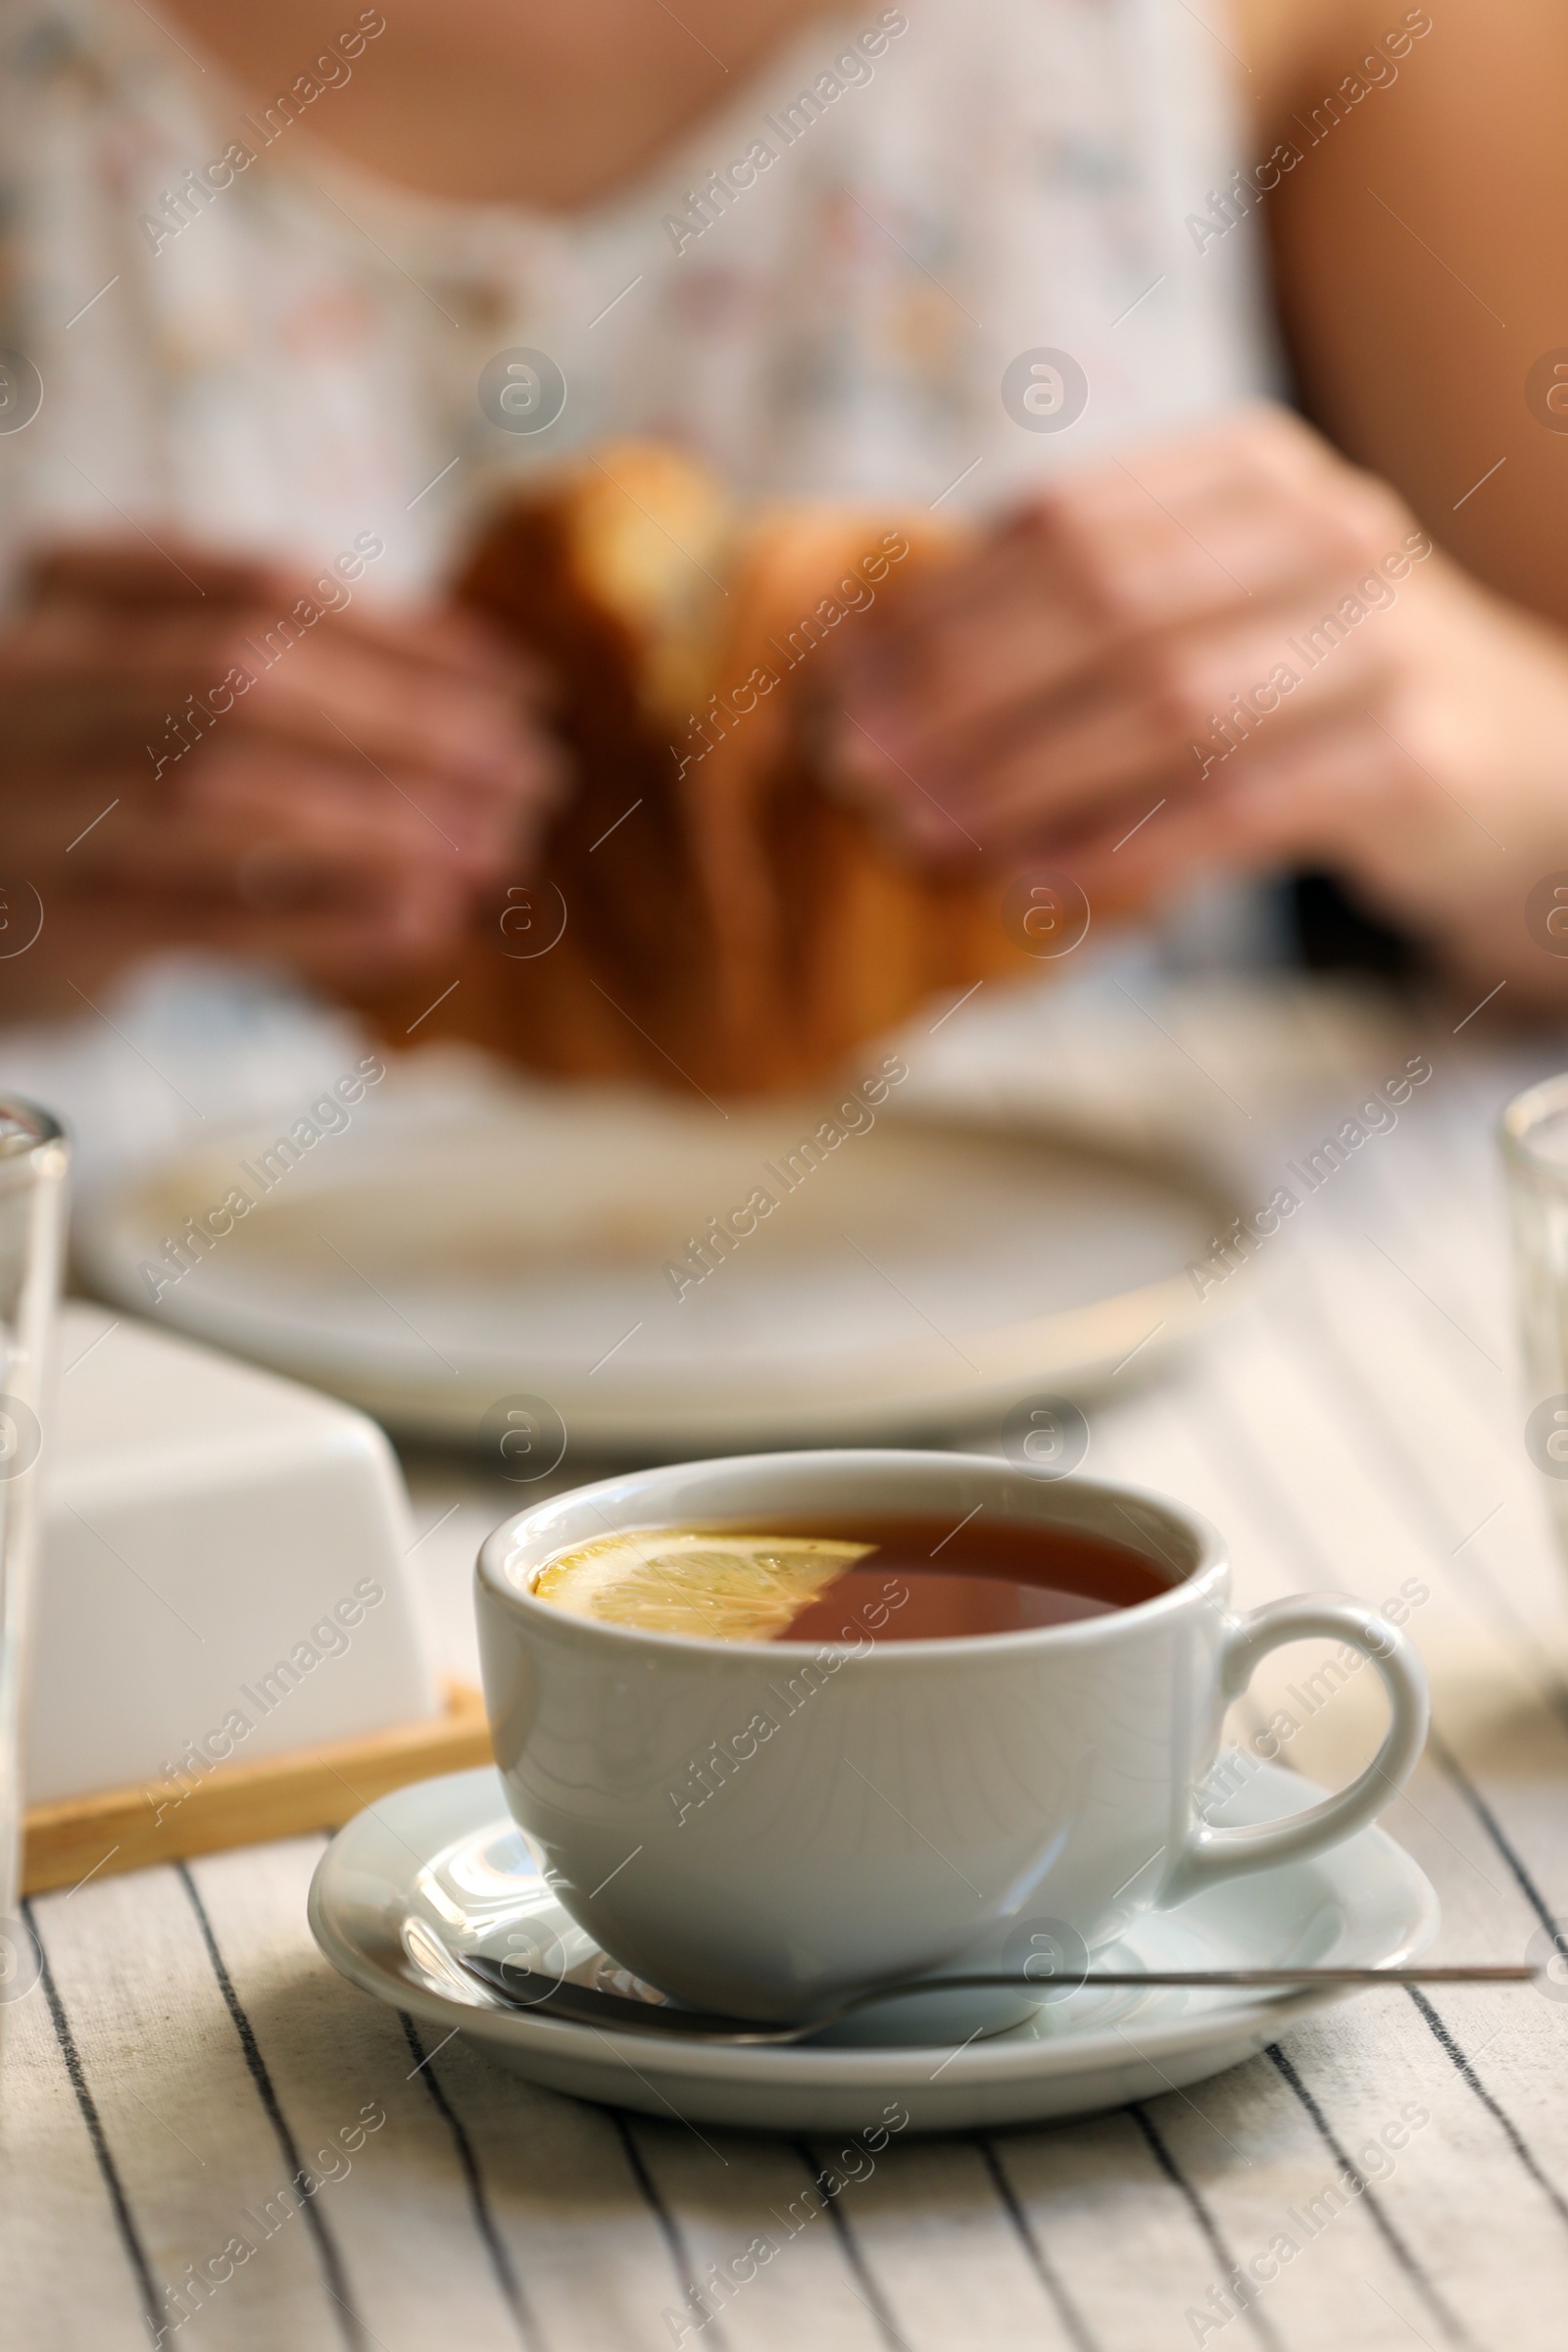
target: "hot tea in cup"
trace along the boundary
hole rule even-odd
[[[1184,1507],[1142,1490],[1076,1477],[1044,1480],[990,1456],[843,1449],[724,1459],[618,1477],[552,1499],[498,1528],[479,1554],[476,1600],[488,1712],[508,1801],[568,1913],[621,1963],[673,1996],[742,2016],[805,2017],[857,1989],[1003,1954],[1043,1920],[1092,1951],[1151,1908],[1174,1904],[1216,1881],[1304,1858],[1353,1834],[1387,1805],[1414,1765],[1426,1731],[1426,1682],[1406,1638],[1369,1609],[1337,1595],[1295,1597],[1238,1617],[1219,1535]],[[1350,1644],[1376,1666],[1390,1695],[1392,1723],[1376,1759],[1350,1787],[1283,1820],[1222,1829],[1203,1820],[1198,1792],[1215,1761],[1224,1711],[1269,1649],[1318,1636]]]
[[[1133,1546],[1092,1533],[976,1516],[957,1531],[940,1515],[889,1514],[866,1518],[843,1514],[820,1525],[799,1516],[768,1527],[631,1530],[565,1550],[541,1565],[530,1586],[535,1598],[600,1623],[725,1641],[908,1642],[993,1635],[1080,1621],[1156,1598],[1170,1582]]]

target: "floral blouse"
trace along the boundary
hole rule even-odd
[[[1241,160],[1225,97],[1226,50],[1180,0],[914,0],[815,21],[633,184],[572,215],[444,202],[396,188],[334,159],[330,110],[351,75],[374,73],[385,18],[345,0],[343,31],[268,106],[251,107],[134,0],[0,0],[0,565],[50,531],[168,530],[326,561],[369,534],[385,543],[375,584],[416,590],[439,578],[476,512],[508,477],[609,436],[665,435],[702,453],[742,496],[839,496],[986,510],[1051,469],[1264,389],[1271,368],[1249,233],[1195,235]]]

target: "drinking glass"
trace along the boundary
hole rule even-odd
[[[1568,1073],[1537,1084],[1515,1098],[1503,1114],[1500,1137],[1507,1174],[1518,1308],[1531,1410],[1526,1423],[1526,1446],[1535,1465],[1547,1479],[1560,1548],[1568,1558]]]
[[[26,1622],[38,1514],[39,1462],[47,1414],[46,1372],[58,1294],[69,1146],[51,1115],[20,1100],[0,1098],[0,2005],[28,1988],[37,1968],[29,1939],[18,1917],[24,1795],[21,1785],[21,1716]]]

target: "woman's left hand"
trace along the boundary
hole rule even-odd
[[[1050,863],[1071,874],[1091,899],[1125,906],[1165,896],[1192,870],[1255,870],[1309,862],[1344,874],[1382,911],[1474,974],[1512,978],[1545,998],[1568,993],[1568,960],[1544,953],[1525,925],[1525,901],[1537,880],[1568,866],[1568,640],[1476,584],[1439,553],[1392,489],[1350,466],[1288,412],[1262,407],[1105,462],[1040,493],[969,557],[918,582],[844,649],[841,784],[914,851],[942,862]]]

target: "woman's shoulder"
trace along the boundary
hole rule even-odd
[[[1415,40],[1432,31],[1434,20],[1427,7],[1409,5],[1407,0],[1231,0],[1247,94],[1260,127],[1271,132],[1297,110],[1301,100],[1321,87],[1332,88],[1375,55],[1408,55]],[[1440,0],[1441,12],[1449,17],[1467,9],[1474,0]]]
[[[1494,0],[1435,0],[1431,6],[1408,0],[1229,0],[1234,44],[1244,71],[1239,77],[1259,129],[1275,136],[1312,101],[1359,79],[1379,80],[1412,55],[1417,44],[1436,32],[1438,49],[1448,53],[1456,70],[1435,79],[1474,98],[1485,95],[1489,67],[1506,63],[1514,73],[1550,72],[1568,63],[1568,13],[1558,0],[1509,0],[1505,11]]]

